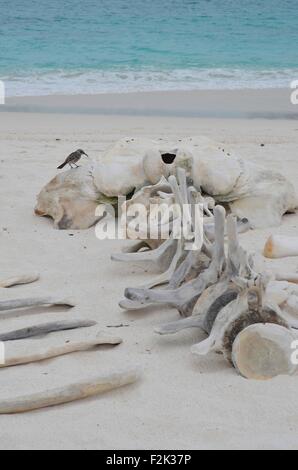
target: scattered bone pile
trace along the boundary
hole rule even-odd
[[[30,324],[26,327],[11,331],[6,331],[1,330],[0,339],[4,347],[4,362],[0,364],[1,368],[21,365],[68,354],[77,351],[82,351],[90,349],[98,345],[107,344],[117,345],[123,342],[121,338],[107,334],[100,329],[95,321],[86,319],[77,320],[65,318],[55,322],[44,322],[36,324]],[[0,400],[0,414],[23,412],[78,400],[115,388],[134,382],[138,377],[137,369],[124,369],[101,374],[54,389],[44,390],[37,393]],[[11,315],[17,309],[23,309],[21,313],[26,314],[26,308],[30,307],[51,306],[58,306],[75,307],[75,302],[70,299],[63,299],[58,296],[47,297],[25,298],[0,302],[0,314]],[[21,284],[27,284],[39,280],[39,274],[33,273],[0,280],[0,296],[2,289]],[[68,332],[61,335],[54,335],[58,332]]]
[[[171,236],[166,240],[142,240],[125,252],[113,255],[112,260],[151,264],[163,272],[145,286],[125,289],[125,297],[120,303],[121,307],[128,310],[145,308],[154,305],[166,305],[177,309],[181,316],[180,320],[157,327],[156,332],[163,335],[176,333],[186,328],[199,328],[205,331],[208,336],[205,340],[192,346],[191,353],[204,356],[211,351],[221,352],[242,376],[251,379],[268,379],[281,374],[294,374],[296,367],[292,362],[292,342],[298,338],[298,296],[297,275],[292,273],[275,273],[261,272],[256,268],[253,257],[240,246],[238,233],[249,229],[247,220],[238,219],[230,213],[227,217],[225,207],[216,204],[210,197],[206,197],[188,183],[185,171],[178,169],[177,178],[173,175],[154,185],[142,188],[126,205],[142,200],[145,204],[155,198],[157,203],[168,201],[182,206],[186,204],[190,207],[187,223],[190,229],[194,229],[194,216],[198,201],[204,206],[203,243],[200,248],[188,250],[189,242],[188,237],[177,240]]]

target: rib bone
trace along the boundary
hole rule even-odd
[[[138,369],[125,369],[114,372],[98,374],[97,376],[66,385],[62,387],[46,390],[40,392],[17,397],[5,399],[0,401],[0,414],[8,414],[19,413],[67,403],[93,396],[134,382],[139,378],[139,373]]]
[[[4,343],[5,347],[5,361],[0,367],[8,367],[42,360],[71,353],[77,351],[83,351],[102,344],[118,344],[122,342],[121,338],[109,335],[99,330],[98,326],[93,326],[80,331],[76,330],[69,330],[65,335],[53,333],[41,339],[30,339],[14,341],[8,341]]]
[[[170,238],[162,243],[159,247],[153,250],[149,250],[136,252],[126,253],[119,253],[111,255],[111,259],[114,261],[123,261],[137,263],[144,263],[148,266],[152,265],[156,270],[161,271],[168,269],[171,263],[174,254],[177,248],[177,240]]]
[[[65,330],[70,330],[80,328],[84,328],[94,326],[96,325],[96,322],[91,320],[62,320],[62,321],[42,323],[38,325],[35,325],[17,330],[12,331],[5,333],[0,333],[0,341],[11,341],[23,339],[31,337],[45,335],[49,333]]]
[[[75,305],[74,300],[69,298],[53,297],[37,297],[35,298],[28,298],[13,300],[4,301],[0,301],[0,312],[30,307],[50,305],[62,305],[70,307],[74,307]]]
[[[204,289],[217,282],[225,263],[224,245],[225,211],[222,206],[216,206],[214,212],[215,220],[216,236],[215,247],[212,260],[209,267],[197,278],[186,283],[177,289],[171,289],[157,290],[129,288],[125,290],[125,295],[129,300],[134,301],[143,306],[153,303],[164,304],[177,308],[182,315],[187,316],[191,314],[195,302]]]

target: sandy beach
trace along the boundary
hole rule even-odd
[[[217,108],[212,117],[186,117],[177,111],[184,109],[191,115],[195,109],[179,96],[163,94],[163,100],[168,102],[167,116],[158,115],[155,101],[135,95],[119,95],[123,111],[118,116],[115,99],[102,98],[101,106],[114,111],[111,115],[96,113],[78,112],[78,99],[47,99],[46,104],[55,109],[44,109],[45,99],[13,99],[8,104],[9,109],[1,109],[0,197],[1,201],[0,244],[1,275],[36,270],[41,274],[40,282],[3,291],[0,296],[7,298],[56,293],[74,296],[78,304],[74,309],[46,308],[11,313],[0,320],[3,330],[18,328],[37,320],[55,320],[64,317],[93,319],[109,331],[122,337],[124,343],[115,347],[100,347],[92,351],[77,353],[51,360],[2,370],[0,376],[0,399],[59,385],[122,365],[139,365],[142,371],[142,379],[134,384],[81,402],[13,416],[0,416],[0,449],[92,449],[203,449],[298,449],[297,377],[280,377],[267,382],[248,381],[238,376],[221,356],[213,354],[198,359],[190,354],[190,346],[205,335],[192,329],[170,337],[160,337],[153,332],[155,325],[179,318],[176,310],[168,308],[157,308],[127,313],[118,307],[124,287],[141,285],[151,275],[138,266],[110,262],[110,253],[120,251],[123,241],[98,241],[93,228],[83,231],[54,231],[50,219],[36,217],[33,211],[37,193],[56,173],[56,166],[74,149],[81,148],[94,157],[119,138],[126,136],[160,137],[206,135],[246,158],[282,173],[297,187],[298,169],[297,149],[298,139],[298,125],[296,119],[281,119],[298,111],[282,98],[280,103],[261,93],[254,110],[245,97],[244,113],[253,113],[255,119],[218,117],[225,113],[225,107],[211,102],[209,110]],[[240,236],[244,248],[260,253],[270,233],[298,235],[298,215],[285,215],[281,227],[251,231]],[[294,257],[274,261],[264,260],[265,265],[297,271],[298,259]],[[232,101],[229,93],[223,95],[222,102],[230,102],[232,113],[238,113],[240,107],[236,93]],[[258,114],[274,113],[274,119],[259,119]],[[138,116],[124,114],[129,102],[130,110],[137,109]],[[33,112],[20,112],[21,107],[29,103]],[[64,113],[62,108],[71,103],[72,112]],[[35,106],[43,107],[43,112],[35,113]],[[208,111],[207,100],[202,110]],[[12,106],[19,106],[19,113]],[[59,112],[54,112],[59,104]]]

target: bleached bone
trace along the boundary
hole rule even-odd
[[[298,296],[296,295],[290,295],[292,294],[288,295],[286,299],[280,306],[281,311],[283,317],[292,328],[297,329],[298,329]]]
[[[187,282],[195,278],[200,273],[208,267],[210,263],[210,258],[199,250],[190,251],[183,261],[184,253],[182,246],[183,244],[182,240],[177,240],[177,248],[170,265],[167,270],[144,285],[143,285],[138,288],[147,289],[151,289],[168,283],[168,289],[174,289],[179,287],[183,282]],[[119,304],[122,308],[131,309],[137,309],[145,307],[143,306],[137,306],[136,301],[133,305],[128,299],[124,299]]]
[[[8,288],[16,285],[27,284],[32,283],[38,280],[40,277],[39,273],[27,273],[27,274],[16,276],[11,277],[7,279],[1,280],[0,281],[0,287],[4,288]]]
[[[144,306],[152,303],[169,305],[177,308],[182,315],[186,316],[191,314],[194,304],[201,293],[210,285],[216,283],[223,269],[225,262],[224,245],[225,211],[222,206],[216,206],[214,210],[216,238],[213,258],[208,269],[201,273],[199,277],[183,285],[177,289],[152,290],[146,289],[139,289],[129,288],[125,290],[125,294],[126,298],[140,305]]]
[[[49,389],[39,392],[13,398],[9,398],[0,400],[0,414],[9,414],[26,412],[47,407],[63,404],[87,398],[129,384],[133,383],[139,378],[140,374],[138,369],[125,369],[107,373],[102,373],[90,378],[82,380],[57,388]]]
[[[286,301],[285,309],[286,308],[288,312],[294,315],[298,318],[298,297],[295,295],[290,295]]]
[[[213,350],[218,352],[222,352],[228,360],[231,360],[232,345],[238,333],[251,324],[258,323],[275,323],[287,328],[290,328],[287,322],[284,320],[278,307],[268,306],[263,304],[261,294],[261,287],[256,287],[252,289],[244,289],[239,295],[237,299],[227,304],[218,314],[215,320],[208,338],[192,347],[192,353],[200,355],[204,355]]]
[[[203,245],[197,249],[186,251],[185,246],[186,241],[183,232],[181,239],[178,240],[176,252],[168,269],[159,276],[146,285],[139,287],[151,289],[160,285],[168,283],[168,289],[174,289],[180,287],[184,282],[188,282],[196,277],[209,266],[212,253],[212,247],[208,240],[204,237]],[[180,194],[179,199],[182,205],[181,207],[181,211],[189,207],[186,203],[188,195],[187,191],[185,170],[180,169],[179,174],[180,184],[176,186],[176,180],[174,177],[171,179],[175,193]],[[191,230],[194,232],[195,228],[192,224],[191,211],[188,211],[187,231],[189,236]],[[127,303],[124,299],[120,305],[130,307],[130,302]]]
[[[186,318],[182,318],[176,321],[166,323],[158,326],[154,328],[155,332],[161,335],[165,335],[174,334],[182,330],[190,328],[198,328],[203,329],[203,323],[201,318],[200,317],[191,315],[192,316],[190,316]]]
[[[193,309],[192,316],[184,320],[174,322],[157,327],[155,331],[160,334],[173,334],[185,328],[195,327],[200,328],[209,334],[219,311],[238,296],[239,289],[231,282],[234,276],[244,272],[248,272],[247,264],[248,260],[240,246],[238,236],[236,218],[230,215],[227,219],[228,251],[226,266],[218,282],[206,288],[199,297]]]
[[[298,256],[298,237],[294,237],[278,235],[271,235],[267,241],[264,248],[264,256],[268,258],[280,258],[294,256]]]
[[[165,241],[157,248],[153,250],[149,250],[132,253],[119,253],[110,255],[113,261],[122,261],[145,264],[146,266],[150,265],[159,271],[163,271],[169,268],[170,265],[175,252],[177,249],[177,240],[170,238]]]
[[[119,303],[120,308],[124,309],[125,310],[141,310],[145,308],[143,307],[149,307],[154,305],[154,302],[150,303],[149,301],[145,306],[142,302],[133,301],[135,300],[130,300],[126,298],[123,298]]]
[[[179,287],[185,282],[187,282],[197,277],[203,270],[207,269],[210,264],[210,258],[205,254],[204,250],[190,250],[186,257],[175,271],[171,277],[169,281],[169,288],[174,289]]]
[[[194,308],[193,313],[200,321],[204,330],[210,334],[217,316],[222,309],[231,302],[236,299],[239,293],[239,287],[233,282],[233,278],[243,275],[255,277],[250,264],[251,261],[239,244],[238,230],[236,218],[230,214],[227,218],[228,255],[227,256],[226,267],[217,283],[206,289],[199,298]]]
[[[172,192],[170,184],[163,175],[160,180],[157,184],[153,185],[148,185],[143,187],[134,193],[131,199],[128,200],[123,203],[122,210],[127,212],[130,206],[134,204],[141,204],[148,208],[150,204],[150,199],[155,196],[159,196],[163,200],[167,199],[172,197]]]
[[[238,234],[242,234],[245,233],[251,229],[250,224],[248,220],[244,218],[245,219],[237,219],[237,230]],[[213,242],[214,240],[214,223],[210,222],[206,222],[208,223],[204,223],[204,230],[209,240]]]
[[[270,280],[267,285],[265,295],[268,302],[277,304],[281,307],[291,296],[295,296],[298,300],[298,288],[297,284],[292,283],[285,281]]]
[[[239,332],[234,341],[232,351],[232,360],[235,367],[242,376],[248,379],[263,380],[267,380],[280,375],[293,375],[297,369],[297,365],[290,361],[293,353],[292,342],[298,339],[298,335],[291,330],[279,325],[271,323],[262,324],[261,323],[251,325]]]
[[[34,362],[67,354],[77,351],[82,351],[90,349],[95,346],[103,344],[118,344],[122,342],[121,338],[115,336],[111,336],[99,330],[98,326],[93,326],[79,331],[77,330],[70,330],[62,336],[62,334],[52,333],[41,339],[36,338],[23,340],[5,342],[5,362],[0,367],[7,367]]]
[[[181,168],[177,168],[177,179],[172,175],[168,178],[175,198],[175,202],[179,204],[181,211],[181,215],[183,212],[184,220],[184,231],[183,235],[187,234],[186,237],[191,233],[193,228],[192,223],[191,213],[189,205],[189,195],[187,187],[186,176],[186,172]]]
[[[0,301],[0,312],[23,308],[40,306],[51,305],[55,306],[56,305],[61,305],[70,307],[74,307],[75,303],[73,299],[67,298],[56,297],[52,296],[53,297],[44,297],[28,298],[13,300],[4,301]]]
[[[53,332],[83,328],[94,326],[96,325],[96,322],[91,320],[62,320],[62,321],[42,323],[37,325],[34,325],[17,330],[6,332],[8,333],[0,333],[0,341],[11,341],[23,339],[31,337],[39,336],[48,334]]]
[[[215,199],[218,204],[228,204],[232,212],[240,217],[248,217],[253,227],[265,227],[279,225],[283,214],[293,210],[298,206],[294,188],[290,182],[280,174],[234,155],[227,156],[219,147],[218,143],[208,142],[202,135],[171,141],[165,139],[161,141],[135,138],[129,139],[123,138],[104,152],[100,159],[73,171],[62,172],[43,189],[39,195],[36,210],[37,215],[49,215],[54,219],[56,228],[87,228],[96,222],[95,209],[100,202],[115,201],[118,195],[127,195],[137,188],[145,186],[148,182],[157,183],[163,175],[167,177],[171,174],[175,174],[179,167],[184,167],[194,186]],[[163,156],[167,153],[174,153],[175,159],[170,165],[163,161]]]
[[[147,240],[142,240],[135,243],[133,244],[122,248],[122,253],[136,253],[145,248],[146,249],[148,250],[152,248],[148,244]],[[119,261],[121,261],[120,259]]]
[[[134,222],[135,212],[129,212],[132,206],[140,205],[146,209],[148,216],[145,223],[138,223],[137,238],[143,240],[151,236],[148,232],[149,220],[152,207],[158,206],[160,211],[163,211],[163,222],[161,225],[158,220],[150,219],[150,228],[151,234],[155,227],[155,233],[168,233],[168,229],[173,219],[175,219],[179,214],[175,212],[175,207],[173,207],[174,212],[170,211],[171,217],[169,218],[164,217],[169,213],[167,207],[173,206],[174,200],[173,194],[171,192],[171,187],[167,180],[163,176],[157,184],[143,187],[132,196],[132,198],[124,202],[121,209],[121,217],[120,222],[123,233],[126,233],[127,238],[131,238],[129,228],[130,228],[130,224]],[[135,236],[137,231],[133,230]]]
[[[279,273],[274,273],[275,275],[275,279],[279,281],[287,281],[291,283],[295,283],[298,284],[298,273],[286,272],[277,272]]]
[[[184,259],[187,254],[184,247],[185,240],[184,239],[183,233],[181,238],[175,240],[172,232],[170,240],[176,241],[176,248],[175,253],[171,253],[167,260],[168,267],[163,270],[162,274],[145,285],[138,287],[144,289],[151,289],[160,285],[169,283],[169,287],[175,287],[177,282],[173,279],[177,268]],[[181,213],[187,211],[189,206],[189,195],[186,180],[186,175],[185,170],[179,169],[178,172],[179,185],[176,178],[173,174],[169,179],[170,186],[175,198],[175,203],[180,206]],[[136,302],[133,304],[125,299],[120,302],[120,307],[129,309],[132,305],[133,309],[139,308],[139,304]],[[188,210],[188,233],[192,227],[191,224],[191,212]],[[144,260],[144,253],[140,253],[133,256],[137,260]],[[161,257],[165,257],[162,251],[163,247],[166,246],[169,241],[163,243],[158,249],[161,254]],[[145,256],[146,260],[150,260],[152,254],[148,251]],[[122,260],[124,255],[120,255]],[[179,278],[180,270],[177,274]],[[120,256],[116,255],[118,260]],[[126,259],[130,259],[127,256],[126,254]],[[155,250],[154,257],[157,251]],[[194,188],[192,194],[195,192]]]
[[[169,283],[183,255],[182,241],[180,240],[176,240],[177,244],[176,245],[176,251],[175,251],[169,266],[168,269],[144,285],[139,287],[149,289]]]
[[[201,194],[193,188],[188,188],[187,185],[186,171],[181,168],[177,168],[177,175],[178,181],[173,175],[168,178],[175,198],[175,202],[180,205],[181,214],[183,214],[184,229],[173,261],[164,278],[167,279],[169,289],[174,289],[180,286],[183,282],[187,282],[195,277],[205,268],[210,264],[210,258],[206,264],[206,254],[210,256],[211,249],[207,245],[207,240],[203,240],[203,246],[192,250],[186,251],[185,243],[189,240],[196,229],[193,222],[198,215],[202,214],[197,212],[198,208],[198,199],[201,198]],[[211,219],[214,219],[213,214]]]

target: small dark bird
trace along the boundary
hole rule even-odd
[[[78,167],[77,163],[80,159],[82,155],[88,156],[83,150],[79,149],[78,150],[70,154],[66,159],[61,165],[57,167],[57,169],[61,169],[65,167],[68,163],[72,169],[74,164],[76,168]]]

